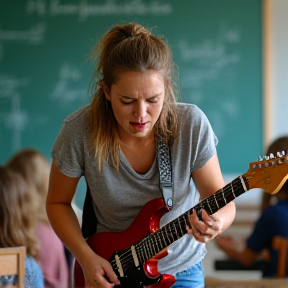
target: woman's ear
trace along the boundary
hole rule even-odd
[[[102,86],[105,96],[107,100],[111,101],[111,99],[110,90],[106,84],[102,84]]]

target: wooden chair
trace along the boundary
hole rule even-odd
[[[0,276],[13,275],[17,275],[18,277],[18,282],[16,287],[23,288],[24,288],[25,267],[25,263],[26,247],[20,247],[4,248],[0,248]]]
[[[286,237],[278,236],[274,236],[273,240],[272,241],[272,248],[279,251],[278,258],[277,278],[282,278],[286,276],[287,276],[288,266],[287,268],[288,249],[288,238]]]

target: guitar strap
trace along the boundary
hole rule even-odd
[[[94,211],[91,193],[87,182],[86,181],[87,188],[84,203],[82,215],[82,223],[81,228],[82,234],[85,239],[91,236],[97,232],[97,225],[98,221]]]
[[[157,144],[157,154],[159,171],[160,183],[160,189],[162,193],[163,198],[166,205],[169,210],[172,208],[173,202],[173,189],[171,165],[170,156],[170,150],[168,146],[164,143],[162,139],[158,139]],[[81,228],[83,237],[87,238],[96,233],[97,222],[97,218],[94,212],[92,198],[88,184],[87,182],[87,189],[85,198],[84,202],[82,218],[82,226]]]
[[[173,190],[172,173],[172,169],[170,157],[170,150],[168,146],[163,142],[163,140],[164,139],[158,138],[157,143],[157,150],[158,166],[159,170],[160,186],[160,190],[161,190],[164,201],[168,209],[171,210],[173,203]]]

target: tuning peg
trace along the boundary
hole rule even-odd
[[[264,156],[265,158],[265,160],[269,160],[271,158],[268,156]]]
[[[262,156],[258,156],[258,161],[263,161],[263,157]]]
[[[282,156],[285,156],[286,155],[285,151],[282,151]]]
[[[270,159],[275,158],[275,157],[273,153],[270,153]]]
[[[281,154],[278,150],[277,155],[277,157],[281,157]]]

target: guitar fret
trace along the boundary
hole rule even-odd
[[[143,245],[144,251],[144,255],[145,253],[146,260],[150,258],[149,257],[147,253],[147,250],[146,250],[148,246],[147,245],[147,238],[144,242],[144,247]]]
[[[152,256],[155,255],[153,251],[153,245],[154,247],[153,243],[152,238],[151,236],[148,236],[148,246],[149,258],[150,258],[154,257]]]
[[[207,203],[211,214],[213,214],[213,211],[211,207],[210,206],[209,201],[206,201],[206,203]]]
[[[153,253],[152,253],[151,252],[151,248],[152,246],[150,242],[151,242],[151,236],[148,236],[147,239],[147,248],[148,254],[147,252],[149,259],[151,255],[151,253],[153,256]]]
[[[159,241],[160,247],[160,251],[161,251],[168,246],[167,245],[165,238],[164,239],[162,231],[158,231]]]
[[[185,223],[181,225],[185,226],[182,228],[185,229],[187,232],[187,225],[189,228],[188,221],[188,213],[188,212],[181,215],[184,221],[181,223]]]
[[[185,212],[187,213],[182,214],[182,216],[184,220],[185,226],[185,230],[186,228],[186,227],[190,225],[187,224],[189,213],[190,212]]]
[[[171,233],[169,224],[168,223],[165,227],[165,230],[167,238],[169,245],[172,243],[171,240]]]
[[[140,244],[141,243],[139,243],[135,245],[135,249],[137,253],[137,255],[141,263],[143,260],[142,254],[142,250]]]
[[[182,236],[185,234],[182,229],[181,220],[180,222],[180,217],[177,218],[178,224],[179,228],[180,226],[180,231]]]
[[[171,223],[173,223],[176,239],[176,240],[181,238],[183,236],[181,232],[181,230],[179,230],[177,223],[178,218],[177,218]]]
[[[166,226],[168,226],[168,234],[167,232],[168,239],[170,243],[170,244],[174,242],[173,235],[171,232],[171,224],[170,223]],[[172,238],[172,241],[169,239]]]
[[[151,239],[152,245],[151,250],[153,254],[153,248],[154,250],[154,254],[152,256],[157,254],[158,253],[158,249],[157,251],[155,244],[156,244],[155,237],[155,236],[153,233]]]
[[[170,244],[167,233],[166,229],[166,225],[160,230],[162,230],[161,235],[162,233],[162,237],[166,240],[164,241],[166,246],[167,248]]]
[[[216,194],[214,194],[214,198],[217,205],[218,211],[220,208],[218,204],[218,202],[216,198]]]
[[[244,180],[242,176],[240,176],[240,178],[243,188],[245,191],[246,193],[247,189],[247,188]]]
[[[140,249],[142,261],[145,261],[145,257],[143,252],[143,248]]]
[[[160,239],[159,238],[159,236],[157,232],[153,235],[155,235],[155,242],[157,250],[157,253],[156,254],[160,252],[161,250],[160,248],[159,250],[158,241],[156,241]],[[156,239],[157,237],[158,239]]]
[[[146,249],[148,260],[150,257],[150,253],[151,255],[150,248],[150,242],[149,244],[150,240],[150,236],[148,236],[146,240]]]
[[[234,198],[235,199],[236,198],[233,187],[232,182],[231,183],[231,187]]]
[[[216,212],[223,207],[228,204],[228,202],[226,198],[225,193],[227,193],[227,191],[225,192],[222,188],[220,192],[219,190],[219,194],[218,192],[215,197],[216,197],[217,201],[217,208],[215,208],[215,212]]]
[[[174,221],[177,222],[177,226],[179,227],[178,230],[180,234],[178,235],[180,235],[179,238],[180,238],[186,234],[187,233],[186,226],[183,230],[183,227],[181,221],[181,217],[179,217]]]
[[[169,225],[170,227],[171,233],[173,241],[170,243],[172,243],[178,239],[177,235],[177,231],[175,231],[174,226],[174,221],[172,221],[172,223],[171,221]]]
[[[175,224],[175,221],[171,222],[173,223],[174,229],[174,230],[176,234],[177,239],[179,239],[180,238],[178,234],[177,228]]]
[[[187,232],[186,225],[185,221],[181,220],[182,217],[178,217],[179,221],[179,225],[181,230],[181,237],[184,236]]]
[[[222,195],[225,202],[225,204],[227,204],[226,197],[225,197],[223,189],[221,189]]]
[[[165,245],[165,247],[168,247],[165,237],[164,233],[162,232],[164,231],[159,231],[159,233],[162,237],[164,241]]]
[[[143,252],[142,241],[140,242],[136,245],[136,248],[140,257],[140,261],[144,261],[144,256]]]
[[[149,240],[148,241],[148,248],[149,246],[148,250],[149,254],[149,258],[150,258],[154,257],[152,256],[155,255],[153,251],[153,244],[152,240],[150,236],[148,236]]]
[[[238,177],[221,189],[220,188],[217,192],[203,200],[199,203],[181,215],[152,234],[145,238],[145,240],[141,242],[141,248],[137,249],[137,252],[141,261],[145,261],[151,258],[157,254],[187,233],[188,219],[189,215],[195,211],[200,220],[202,215],[202,209],[206,210],[207,214],[213,214],[233,200],[238,196],[243,193],[248,189],[249,191],[248,183],[245,178]]]

